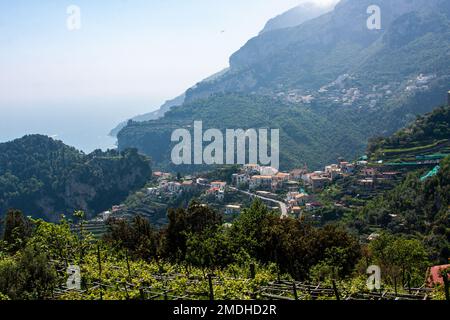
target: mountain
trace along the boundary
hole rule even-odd
[[[357,114],[336,114],[335,121],[319,116],[310,110],[301,108],[294,104],[275,98],[238,94],[220,94],[210,98],[198,100],[172,109],[163,119],[145,122],[132,122],[119,133],[118,138],[120,147],[127,145],[139,146],[141,152],[152,156],[152,160],[161,167],[168,170],[194,170],[194,168],[171,167],[166,165],[170,162],[171,149],[175,145],[169,141],[173,131],[180,128],[191,129],[194,121],[202,119],[204,128],[265,128],[269,125],[273,128],[281,128],[280,136],[281,163],[288,163],[294,166],[302,166],[304,162],[311,163],[319,161],[324,163],[331,159],[335,159],[344,154],[354,154],[348,147],[358,145],[358,149],[364,149],[363,139],[365,132],[353,124],[360,122]],[[321,152],[325,149],[329,149],[328,153]],[[307,148],[309,153],[303,153]],[[355,156],[360,153],[356,151]]]
[[[174,107],[181,105],[184,103],[186,95],[184,93],[179,96],[173,99],[167,101],[158,109],[152,112],[141,115],[134,117],[130,120],[137,122],[142,122],[152,120],[156,120],[161,118],[170,110]],[[127,125],[127,121],[125,121],[116,126],[115,128],[110,131],[109,135],[115,137],[120,131],[122,129]],[[214,80],[219,77],[223,74],[227,72],[227,69],[225,69],[203,80],[202,83],[206,83]],[[192,89],[196,88],[194,86]]]
[[[13,141],[0,144],[0,217],[10,208],[19,209],[35,218],[44,218],[51,221],[58,221],[60,213],[70,216],[76,210],[84,210],[88,217],[110,208],[124,200],[130,192],[142,187],[152,175],[148,158],[137,154],[135,149],[126,150],[120,153],[114,150],[103,152],[98,150],[88,155],[51,138],[39,135],[30,135]]]
[[[306,21],[313,19],[331,10],[332,6],[319,6],[311,2],[307,2],[297,6],[278,16],[268,21],[260,34],[278,29],[291,27],[299,25]],[[162,118],[166,112],[170,110],[172,107],[182,105],[185,99],[185,93],[173,99],[166,101],[158,110],[131,118],[132,121],[141,122]],[[111,130],[109,135],[115,137],[117,136],[118,132],[126,126],[127,122],[124,121]],[[228,70],[226,69],[209,77],[201,82],[206,82],[211,81],[226,73]]]
[[[167,101],[158,109],[152,112],[141,115],[136,116],[131,119],[132,121],[141,122],[158,119],[163,117],[165,113],[175,106],[182,105],[185,99],[185,95],[183,94],[175,98]],[[119,124],[113,129],[110,131],[109,135],[114,137],[127,125],[126,121]]]
[[[299,25],[309,20],[313,19],[322,15],[332,10],[332,6],[320,6],[312,2],[307,2],[299,5],[274,18],[270,19],[266,24],[264,28],[260,33],[261,34],[275,30],[280,29],[294,27]]]
[[[230,58],[230,68],[212,80],[200,83],[187,91],[184,104],[171,110],[162,119],[139,123],[131,122],[118,135],[119,149],[135,147],[152,157],[158,166],[167,166],[170,153],[170,135],[174,128],[192,125],[192,120],[202,120],[219,128],[279,128],[281,132],[281,167],[286,169],[306,163],[313,168],[318,168],[340,156],[351,158],[364,152],[369,137],[392,134],[419,115],[432,110],[433,106],[443,104],[450,80],[450,3],[444,0],[377,0],[381,15],[381,30],[371,30],[367,27],[368,9],[374,2],[369,0],[342,0],[332,11],[294,27],[265,32],[250,40]]]
[[[428,74],[443,73],[448,53],[447,49],[449,28],[448,24],[450,8],[446,0],[399,0],[394,2],[387,0],[377,1],[381,11],[382,23],[382,30],[368,30],[367,25],[367,8],[373,3],[369,0],[347,0],[340,2],[332,12],[306,22],[294,28],[281,29],[260,35],[248,41],[246,45],[230,57],[230,71],[216,81],[202,84],[188,91],[187,99],[191,100],[220,92],[247,92],[284,94],[295,93],[302,94],[313,93],[322,88],[331,85],[342,85],[363,86],[369,84],[386,86],[395,81],[400,82],[408,79],[408,75],[417,76],[422,72]],[[429,62],[424,59],[437,53],[442,53]],[[372,87],[365,89],[371,91]]]

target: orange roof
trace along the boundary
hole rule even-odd
[[[317,176],[313,176],[312,175],[311,180],[318,180],[316,181],[321,180],[328,180],[328,179],[327,177]]]
[[[275,175],[279,176],[288,176],[291,174],[287,173],[280,172]]]
[[[258,179],[272,179],[272,176],[266,176],[256,175],[251,178]]]

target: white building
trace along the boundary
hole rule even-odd
[[[273,177],[272,176],[268,176],[256,175],[252,177],[250,181],[250,189],[255,189],[260,187],[265,188],[271,188],[272,186]]]
[[[259,172],[261,176],[273,176],[277,174],[278,172],[278,170],[272,167],[260,167],[260,168]]]
[[[227,215],[238,214],[239,214],[241,210],[241,206],[239,205],[227,205],[225,208],[225,212]]]
[[[224,191],[225,191],[227,184],[226,182],[218,181],[213,181],[215,182],[211,182],[211,188],[216,189],[216,188],[223,192]]]
[[[170,182],[167,184],[167,188],[169,192],[176,193],[180,192],[182,188],[182,185],[180,183],[176,182]]]
[[[341,173],[341,170],[339,166],[340,165],[334,164],[330,165],[325,167],[325,173],[328,174],[331,178],[333,180],[338,177]]]

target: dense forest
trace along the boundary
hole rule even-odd
[[[60,213],[70,215],[76,210],[84,210],[89,217],[109,208],[113,205],[118,204],[127,197],[129,193],[145,185],[151,175],[151,169],[149,160],[132,149],[119,153],[113,150],[103,152],[99,150],[86,154],[45,136],[37,135],[31,135],[6,143],[0,144],[0,216],[4,214],[10,207],[22,210],[28,215],[35,217],[43,217],[51,221],[58,221]]]
[[[323,108],[313,103],[310,108],[302,108],[295,104],[276,98],[243,94],[218,94],[206,99],[202,99],[174,108],[166,114],[164,119],[145,122],[130,121],[128,125],[118,134],[119,148],[130,146],[138,148],[140,152],[150,155],[157,165],[168,170],[181,170],[171,163],[170,154],[174,145],[171,141],[171,135],[174,130],[181,128],[191,130],[194,121],[201,120],[205,129],[216,128],[225,133],[225,129],[280,129],[280,164],[283,169],[290,169],[302,166],[306,163],[311,164],[311,168],[319,168],[321,163],[328,163],[342,155],[352,158],[363,153],[366,145],[362,142],[377,132],[370,129],[369,123],[363,128],[357,126],[366,121],[359,113],[337,109]],[[201,169],[197,166],[186,166],[185,171],[191,172]],[[323,118],[321,111],[328,116]]]

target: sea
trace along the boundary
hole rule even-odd
[[[138,115],[156,110],[160,102],[141,98],[101,99],[97,98],[41,103],[32,103],[34,102],[4,104],[0,105],[0,142],[7,142],[29,134],[44,134],[87,153],[97,149],[113,149],[117,147],[116,138],[109,135],[110,130],[120,123]]]

